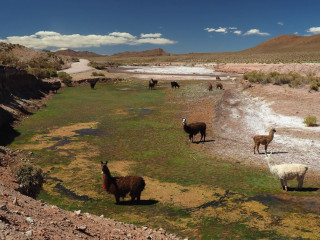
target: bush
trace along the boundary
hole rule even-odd
[[[41,189],[44,182],[44,178],[43,173],[41,168],[34,166],[30,164],[23,164],[17,168],[16,173],[17,180],[20,185],[20,192],[24,194],[34,198],[38,195]]]
[[[318,83],[314,81],[314,83],[313,81],[310,85],[310,90],[313,90],[318,91],[319,87]]]
[[[62,81],[62,82],[68,86],[69,87],[73,86],[72,85],[72,78],[68,73],[64,72],[60,72],[59,71],[58,76]]]
[[[245,73],[243,76],[244,79],[247,80],[252,83],[267,83],[268,81],[266,76],[267,75],[261,72],[256,71],[252,71],[252,72]]]
[[[305,118],[303,123],[305,123],[308,127],[317,126],[317,118],[314,116],[309,116]]]
[[[95,76],[105,76],[105,74],[101,72],[97,73],[98,72],[92,72],[92,74],[90,75]]]

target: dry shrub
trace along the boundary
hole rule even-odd
[[[305,118],[303,123],[304,123],[309,127],[317,126],[317,118],[314,116],[309,116]]]
[[[16,171],[16,176],[17,180],[20,185],[20,192],[31,197],[35,198],[39,193],[41,189],[44,182],[44,178],[43,173],[41,168],[34,166],[30,164],[24,164],[20,166],[19,166]]]

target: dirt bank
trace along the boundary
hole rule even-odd
[[[216,70],[216,71],[228,73],[234,73],[243,74],[252,71],[260,71],[265,73],[274,72],[274,71],[282,73],[288,73],[292,71],[300,74],[305,76],[313,72],[316,76],[320,76],[320,65],[319,63],[287,64],[261,64],[255,63],[257,64],[221,64],[217,65]]]

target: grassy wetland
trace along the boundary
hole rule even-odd
[[[204,144],[190,144],[182,128],[181,117],[185,116],[187,104],[205,99],[216,102],[222,93],[217,90],[210,93],[201,86],[202,82],[183,81],[184,86],[178,90],[171,89],[168,82],[164,82],[155,90],[151,91],[146,88],[146,82],[139,80],[130,80],[121,82],[98,84],[94,91],[87,86],[83,86],[64,89],[47,103],[47,107],[35,113],[23,121],[15,128],[20,134],[10,146],[33,152],[33,163],[41,167],[47,174],[47,179],[43,189],[38,198],[68,210],[81,210],[124,222],[164,229],[183,237],[187,236],[193,239],[289,239],[296,238],[317,239],[320,233],[319,212],[313,210],[292,200],[298,197],[309,199],[312,206],[312,199],[320,197],[318,191],[290,192],[284,198],[278,180],[272,177],[267,169],[248,167],[236,163],[236,159],[223,159],[207,152]],[[127,200],[116,206],[114,196],[108,194],[102,189],[100,161],[109,160],[109,168],[113,176],[138,175],[143,176],[146,182],[146,187],[141,196],[142,204],[132,206]],[[207,139],[214,140],[214,130],[210,129]],[[312,183],[308,183],[308,187],[314,187]],[[291,186],[297,184],[292,181]]]

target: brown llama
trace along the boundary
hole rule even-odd
[[[116,177],[112,177],[107,165],[108,161],[107,160],[104,164],[101,160],[101,168],[103,173],[102,180],[103,184],[103,188],[109,193],[114,195],[116,200],[117,205],[120,201],[120,197],[123,198],[129,193],[130,193],[132,203],[136,198],[137,202],[141,201],[140,200],[141,192],[143,191],[145,186],[145,182],[143,178],[139,176],[134,176]]]
[[[220,80],[219,81],[221,80],[219,76],[216,76],[216,80]]]
[[[216,89],[218,89],[223,90],[223,86],[222,83],[216,83]]]
[[[51,85],[51,90],[55,93],[57,93],[58,89],[62,88],[61,87],[61,82],[59,81],[55,81],[57,82],[53,82]]]
[[[260,144],[265,145],[265,153],[267,153],[267,148],[271,141],[273,140],[274,134],[277,131],[273,128],[269,131],[269,135],[257,135],[253,137],[254,143],[254,155],[255,153],[256,148],[259,154],[260,154],[259,149]]]
[[[210,90],[211,92],[213,87],[211,83],[209,83],[208,88],[209,92]]]
[[[205,142],[206,132],[206,124],[203,122],[198,122],[187,124],[186,120],[187,119],[183,118],[183,127],[185,132],[189,134],[189,141],[193,142],[193,136],[200,132],[201,136],[199,143],[203,138],[203,142]]]

